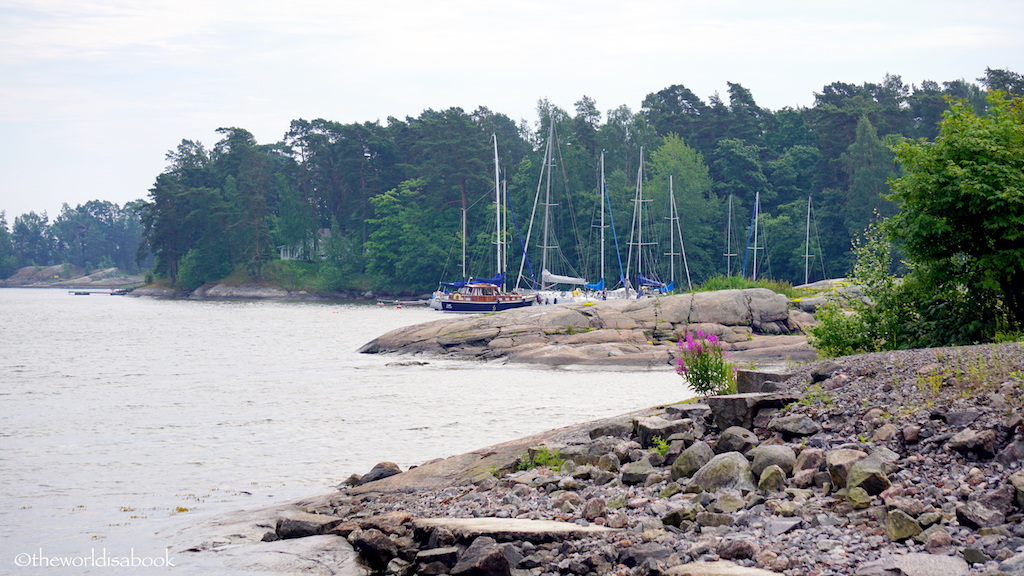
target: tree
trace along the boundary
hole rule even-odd
[[[20,265],[25,266],[31,265],[44,266],[54,264],[53,257],[53,240],[50,229],[49,220],[45,212],[41,216],[33,211],[22,215],[15,218],[12,233],[12,237],[16,251],[20,256]]]
[[[934,142],[904,141],[895,147],[896,155],[907,173],[892,183],[893,197],[901,211],[889,221],[888,232],[903,250],[913,269],[911,273],[929,293],[966,295],[971,301],[967,314],[1006,321],[1012,329],[1024,326],[1024,98],[1006,99],[1004,93],[994,92],[989,95],[990,112],[979,116],[966,100],[954,101],[944,116],[939,135]],[[981,328],[982,334],[969,334],[965,337],[991,336],[998,326],[989,325]]]
[[[0,279],[5,279],[12,275],[17,269],[18,261],[14,246],[13,240],[7,224],[5,211],[0,210]]]
[[[862,233],[872,219],[877,216],[888,216],[893,212],[892,205],[884,196],[888,193],[888,179],[897,175],[893,154],[878,137],[874,127],[867,117],[863,117],[857,126],[855,140],[841,157],[844,169],[847,175],[849,186],[840,210],[845,224],[848,237]]]

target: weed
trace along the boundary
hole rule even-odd
[[[660,436],[656,436],[652,438],[653,450],[658,454],[663,457],[666,455],[670,445],[668,441],[664,439]]]
[[[559,470],[566,461],[560,457],[558,450],[550,450],[545,446],[541,446],[532,450],[532,455],[528,452],[524,452],[520,454],[517,470],[527,470],[538,467],[545,467],[554,470]]]

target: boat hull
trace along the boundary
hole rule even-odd
[[[491,300],[476,300],[464,299],[442,298],[439,301],[441,310],[447,312],[472,312],[479,313],[496,312],[505,310],[530,306],[535,303],[535,299],[530,297],[523,297],[521,298],[503,298]]]

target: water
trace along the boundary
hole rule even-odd
[[[268,505],[326,492],[353,473],[363,473],[383,459],[405,467],[561,426],[683,399],[686,392],[674,372],[585,372],[434,360],[423,366],[396,366],[401,357],[356,354],[357,347],[392,328],[444,317],[429,308],[313,303],[172,301],[102,295],[73,296],[62,290],[0,289],[0,530],[0,574],[119,573],[109,568],[23,568],[26,553],[77,558],[94,554],[162,556],[168,544],[155,534],[168,523]]]

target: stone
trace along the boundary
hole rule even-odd
[[[751,449],[747,455],[753,457],[753,461],[751,467],[754,475],[759,477],[766,468],[773,465],[777,466],[783,471],[784,475],[790,474],[793,470],[796,460],[796,456],[794,450],[788,446],[782,445],[761,445]]]
[[[759,476],[758,489],[764,492],[780,492],[786,487],[786,475],[782,468],[773,464],[763,469]]]
[[[1011,576],[1024,576],[1024,553],[1019,553],[1003,561],[999,565],[999,569]]]
[[[974,454],[984,458],[990,458],[996,455],[996,434],[994,430],[978,431],[970,428],[966,428],[952,437],[946,442],[946,446],[952,450],[965,454]]]
[[[759,443],[757,436],[747,429],[739,426],[733,426],[724,430],[720,436],[714,448],[715,454],[720,454],[728,452],[737,452],[745,454],[753,447]]]
[[[883,523],[883,527],[886,535],[892,541],[901,541],[914,536],[922,532],[920,525],[911,517],[899,510],[890,510],[887,515]]]
[[[748,559],[753,558],[759,554],[761,549],[757,542],[751,539],[743,538],[726,538],[718,545],[717,552],[720,557],[727,560],[742,559]]]
[[[450,534],[451,542],[443,545],[451,545],[457,542],[466,542],[482,536],[487,536],[503,542],[522,541],[537,543],[553,542],[596,535],[603,535],[616,531],[611,527],[606,527],[593,525],[583,526],[571,523],[551,520],[537,520],[502,518],[417,518],[412,520],[412,524],[417,534],[442,533]],[[432,537],[430,545],[439,547],[443,541],[434,542]]]
[[[997,454],[996,459],[1004,466],[1008,468],[1019,467],[1024,460],[1024,440],[1016,438]]]
[[[481,536],[476,538],[459,559],[451,571],[452,576],[511,576],[511,567],[502,547],[501,548],[493,538],[485,536]]]
[[[348,540],[353,547],[373,570],[383,570],[391,560],[398,555],[398,548],[394,542],[379,530],[371,528],[366,530],[356,530],[349,535]]]
[[[733,517],[731,514],[711,512],[705,512],[696,513],[696,523],[700,526],[709,527],[730,526],[733,522]]]
[[[681,453],[671,466],[671,479],[676,480],[690,477],[714,457],[714,452],[704,441],[697,441]]]
[[[275,535],[281,539],[292,539],[324,534],[344,522],[343,518],[325,515],[296,512],[280,518],[276,522]]]
[[[592,521],[599,517],[604,516],[607,510],[606,501],[602,498],[592,498],[587,500],[584,506],[583,515],[588,521]]]
[[[640,460],[635,462],[631,462],[623,466],[621,474],[622,483],[628,485],[643,485],[647,480],[651,476],[658,473],[657,469],[653,467],[649,459],[645,457]]]
[[[418,564],[425,565],[434,562],[439,562],[446,567],[446,571],[454,567],[458,558],[459,547],[444,547],[424,550],[417,552],[415,559]]]
[[[871,442],[885,442],[896,436],[899,432],[898,428],[890,423],[885,423],[874,431],[870,439]]]
[[[1020,470],[1010,475],[1007,480],[1014,489],[1015,493],[1015,501],[1017,506],[1024,509],[1024,470]]]
[[[619,437],[623,437],[629,434],[633,431],[633,427],[624,422],[611,422],[598,425],[590,430],[589,435],[591,439],[595,439],[606,436]]]
[[[803,519],[796,517],[790,517],[778,518],[774,517],[769,519],[765,522],[765,532],[769,537],[781,535],[803,526]]]
[[[736,375],[736,389],[738,393],[757,393],[764,392],[764,384],[770,381],[779,382],[784,381],[791,375],[788,373],[781,373],[744,369],[738,369]]]
[[[748,461],[744,455],[738,452],[728,452],[714,457],[694,474],[688,487],[688,491],[697,491],[714,492],[727,489],[734,489],[751,491],[755,488],[753,475]]]
[[[1000,511],[989,508],[977,501],[970,501],[956,508],[956,517],[961,524],[974,529],[986,528],[1000,525],[1005,522],[1005,515]]]
[[[779,573],[767,570],[751,567],[745,567],[727,560],[721,560],[712,562],[698,561],[672,567],[663,572],[667,576],[778,576]]]
[[[798,400],[799,395],[788,393],[748,393],[740,394],[711,396],[706,399],[706,403],[710,406],[715,423],[719,429],[724,430],[732,426],[739,426],[750,429],[758,411],[764,408],[781,408]]]
[[[368,483],[399,474],[403,471],[394,462],[380,462],[373,467],[368,473],[360,478],[360,485],[364,485]]]
[[[849,471],[855,463],[868,457],[864,451],[849,449],[837,449],[827,453],[825,458],[826,466],[832,482],[832,485],[836,487],[845,487],[847,484],[847,478]]]
[[[967,547],[962,550],[963,559],[969,564],[983,564],[992,560],[992,558],[981,549],[973,547]]]
[[[642,447],[647,448],[652,447],[654,438],[659,438],[664,441],[674,434],[693,430],[693,421],[685,419],[681,420],[668,420],[659,416],[652,416],[638,419],[635,423],[635,432]]]
[[[683,521],[695,522],[698,513],[706,511],[704,507],[695,499],[682,501],[681,506],[673,509],[665,515],[662,519],[663,524],[671,526],[679,527]]]
[[[806,470],[818,471],[824,462],[824,451],[818,448],[804,448],[797,457],[793,466],[792,473],[797,473]]]
[[[622,549],[617,558],[618,562],[628,567],[635,567],[650,561],[659,562],[666,561],[672,553],[671,549],[655,542],[646,542]]]
[[[800,415],[789,415],[791,416],[776,417],[768,424],[768,428],[773,431],[778,432],[787,437],[802,437],[811,436],[821,431],[820,425],[816,422],[808,417]]]
[[[868,492],[863,487],[857,486],[847,491],[847,499],[852,507],[855,509],[863,509],[867,508],[871,505],[872,499]]]
[[[855,462],[850,468],[848,472],[846,486],[849,489],[860,487],[867,491],[870,495],[878,495],[891,486],[891,482],[884,471],[884,463],[879,459],[872,457],[868,457]]]
[[[905,576],[966,576],[969,572],[969,566],[962,558],[922,553],[911,553],[903,555],[895,555],[892,560],[896,568]]]

